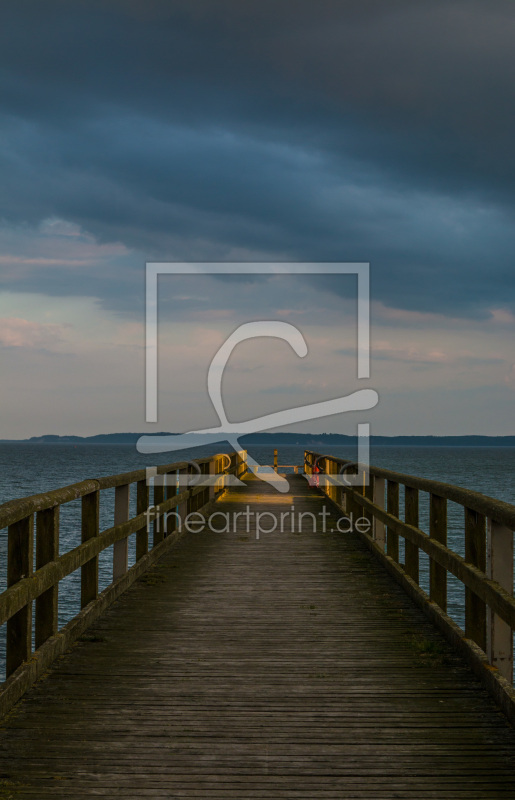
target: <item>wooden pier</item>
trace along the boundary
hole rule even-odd
[[[508,627],[514,596],[497,581],[495,547],[507,547],[507,537],[494,537],[507,527],[515,508],[451,486],[454,502],[464,502],[468,560],[460,568],[467,583],[467,636],[445,614],[444,563],[456,573],[457,567],[444,542],[444,485],[422,486],[421,479],[369,469],[363,492],[359,467],[306,453],[306,475],[288,475],[289,492],[281,493],[245,469],[244,453],[198,461],[203,481],[177,486],[177,477],[197,474],[188,463],[158,468],[151,497],[145,471],[88,482],[0,507],[0,524],[9,529],[10,587],[0,597],[0,614],[7,625],[8,677],[0,694],[4,719],[0,729],[0,798],[188,798],[216,800],[427,798],[482,800],[515,797],[515,731],[508,719],[515,707],[507,667],[511,657],[500,623]],[[82,573],[82,612],[58,632],[56,603],[59,579],[80,566]],[[82,545],[58,557],[58,505],[82,496]],[[431,599],[424,596],[414,576],[420,548],[432,554]],[[100,532],[98,511],[102,490],[115,487],[114,528]],[[430,536],[417,527],[418,492],[429,488],[434,499]],[[113,584],[98,593],[98,554],[113,542]],[[399,518],[398,491],[392,485],[407,486],[405,520]],[[128,569],[127,537],[136,538],[137,562]],[[129,518],[129,487],[137,487],[137,517]],[[165,523],[163,514],[175,510],[191,520],[189,533],[174,515]],[[399,564],[399,535],[409,540],[404,564]],[[339,474],[358,473],[354,487],[335,479]],[[359,508],[362,520],[349,532],[348,520]],[[149,503],[160,523],[147,528]],[[33,572],[32,548],[35,540],[37,570]],[[231,486],[230,475],[245,482]]]

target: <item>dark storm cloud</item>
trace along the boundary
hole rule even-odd
[[[21,2],[4,9],[0,43],[2,114],[0,216],[11,223],[37,223],[51,215],[72,220],[104,242],[120,241],[149,259],[230,258],[246,252],[272,258],[372,261],[374,298],[407,308],[438,308],[473,314],[494,303],[513,303],[514,114],[515,11],[509,2],[383,0],[276,2]],[[134,259],[116,266],[117,276],[98,276],[97,292],[111,303],[135,292]],[[86,281],[64,272],[59,274],[60,285],[81,292]],[[43,292],[50,283],[34,277]]]

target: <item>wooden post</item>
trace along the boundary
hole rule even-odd
[[[99,535],[99,497],[100,493],[98,490],[82,497],[82,516],[81,525],[82,543]],[[98,566],[99,560],[97,555],[81,567],[81,609],[97,598],[98,593]]]
[[[165,499],[165,487],[164,482],[167,476],[161,475],[156,475],[154,482],[154,494],[155,520],[153,526],[153,546],[154,546],[164,540],[164,528],[165,524],[164,517],[159,517],[159,508]]]
[[[359,486],[356,484],[350,484],[345,490],[345,512],[348,518],[352,520],[353,527],[356,519],[360,516],[362,507],[355,501],[355,492],[359,492]],[[354,467],[352,472],[348,473],[348,477],[355,477],[359,474],[354,471]]]
[[[166,501],[176,495],[176,470],[164,474],[165,486],[164,488]],[[171,513],[167,512],[168,516],[165,523],[163,518],[163,525],[164,535],[167,536],[173,533],[176,528],[176,519],[173,513],[176,508],[172,508]]]
[[[347,507],[348,509],[348,494],[346,485],[345,480],[345,471],[344,467],[340,466],[338,472],[338,477],[341,482],[339,487],[340,489],[339,500],[339,504],[346,515],[348,514]]]
[[[342,476],[340,470],[340,465],[335,462],[335,468],[334,472],[335,476],[335,480],[337,481],[335,488],[335,501],[338,506],[343,510],[345,510],[346,497],[344,487],[342,481]]]
[[[332,476],[335,475],[337,470],[336,463],[330,459],[325,459],[325,464],[326,478],[327,484],[325,488],[326,494],[332,501],[336,502],[337,499],[336,494],[336,486],[332,482]]]
[[[223,466],[223,459],[219,458],[215,458],[215,475],[218,476],[215,485],[215,497],[219,496],[223,490],[224,482],[222,464]]]
[[[308,462],[308,459],[311,455],[309,451],[305,451],[304,454],[304,471],[307,475],[311,475],[312,473],[312,468]]]
[[[398,518],[399,516],[399,485],[396,481],[387,480],[387,509],[388,513]],[[398,563],[399,561],[399,537],[394,531],[387,527],[387,554]]]
[[[351,521],[353,527],[355,522],[356,517],[359,516],[360,507],[357,504],[354,499],[354,491],[355,487],[350,486],[345,489],[345,514]]]
[[[447,546],[447,499],[432,493],[430,495],[430,537]],[[447,573],[446,569],[438,564],[432,559],[430,559],[430,600],[438,604],[443,611],[447,611]]]
[[[216,460],[214,457],[209,463],[209,477],[210,481],[209,490],[209,501],[213,501],[215,498],[215,487],[216,465]]]
[[[335,501],[337,505],[341,508],[343,508],[345,500],[345,493],[343,488],[341,476],[340,471],[340,466],[338,462],[335,462],[334,476],[336,483],[334,488],[335,494]]]
[[[8,527],[8,544],[7,585],[11,586],[20,580],[33,574],[33,540],[34,518],[32,514]],[[32,641],[32,604],[31,602],[7,620],[6,649],[6,676],[12,674],[22,663],[30,658]]]
[[[186,502],[186,515],[190,513],[195,510],[194,505],[195,498],[191,494],[191,487],[190,483],[192,476],[192,471],[189,465],[185,469],[185,474],[187,477],[187,484],[188,496]],[[231,468],[236,467],[236,456],[234,453],[231,457]]]
[[[278,453],[277,449],[274,449],[274,470],[277,474],[278,470]]]
[[[419,494],[418,490],[409,486],[405,486],[405,522],[410,525],[418,528],[419,524]],[[419,582],[419,548],[407,539],[405,539],[405,569],[409,577],[418,584]]]
[[[348,494],[346,489],[343,483],[340,488],[340,499],[339,503],[345,515],[347,515],[347,506]],[[341,475],[341,473],[338,474]]]
[[[187,516],[189,512],[188,503],[188,499],[184,499],[176,508],[176,510],[179,516],[180,522],[176,522],[181,533],[184,532],[184,523]],[[187,467],[180,470],[180,477],[188,476],[188,469]],[[180,492],[185,491],[188,487],[182,484],[180,486]]]
[[[509,593],[513,595],[513,531],[489,518],[487,526],[487,576],[496,581]],[[487,621],[487,654],[491,665],[498,668],[502,676],[512,683],[513,675],[513,636],[510,626],[498,617],[492,610],[488,608]]]
[[[41,511],[36,514],[36,570],[44,566],[44,565],[57,559],[59,555],[59,506],[55,506]],[[58,629],[58,582],[44,592],[36,599],[35,618],[35,648],[39,648],[46,640],[57,633]]]
[[[373,476],[364,467],[363,476],[363,496],[373,503],[374,489],[373,481],[374,482]],[[369,521],[368,533],[373,537],[374,517],[372,512],[362,507],[360,516]],[[368,478],[368,484],[367,481],[367,476]]]
[[[372,476],[372,499],[375,505],[379,506],[381,509],[385,509],[385,479],[380,477]],[[384,551],[386,539],[385,526],[383,522],[374,517],[373,524],[373,537],[380,548]]]
[[[465,507],[465,560],[482,571],[486,573],[486,520],[484,515]],[[483,651],[487,651],[486,622],[486,604],[469,588],[465,586],[465,635],[474,641]]]
[[[147,480],[144,479],[137,482],[136,513],[138,515],[145,513],[149,507],[149,490]],[[140,560],[148,551],[149,531],[148,517],[144,526],[136,532],[136,561]]]
[[[130,484],[115,487],[114,525],[116,526],[129,520]],[[114,543],[113,550],[113,582],[127,572],[128,568],[128,538],[124,538]]]
[[[360,516],[361,507],[354,501],[354,491],[358,491],[358,485],[350,483],[349,485],[344,484],[343,493],[343,508],[347,517],[352,520],[353,524],[356,518]],[[351,471],[347,473],[344,469],[343,475],[349,478],[356,477],[355,466],[350,466]]]
[[[238,461],[238,466],[237,477],[239,478],[245,473],[247,468],[246,464],[247,460],[247,450],[242,450],[237,453]]]

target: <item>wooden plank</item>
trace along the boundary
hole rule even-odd
[[[59,518],[60,506],[55,507],[38,512],[36,516],[36,569],[40,569],[44,565],[57,559],[59,555]],[[55,635],[58,629],[58,584],[54,584],[36,599],[35,614],[35,648],[39,648],[48,638]]]
[[[33,570],[33,525],[34,517],[33,514],[9,526],[8,531],[7,583],[10,587],[21,579],[31,577]],[[19,610],[7,623],[6,640],[6,675],[13,673],[19,665],[30,657],[32,641],[32,603]]]
[[[288,476],[291,492],[280,496],[256,477],[243,489],[230,489],[214,508],[224,514],[240,513],[229,530],[185,535],[121,598],[13,712],[0,730],[0,774],[8,775],[10,793],[21,799],[120,797],[270,800],[280,797],[308,800],[380,800],[446,797],[467,800],[494,800],[514,795],[513,759],[515,735],[472,673],[373,557],[358,537],[339,533],[335,524],[341,513],[321,493],[310,490],[303,476]],[[253,513],[286,514],[286,528],[256,536],[256,515],[249,525],[244,513],[247,505]],[[297,512],[313,514],[318,523],[291,526],[291,505]],[[326,533],[321,529],[323,508],[329,511]]]

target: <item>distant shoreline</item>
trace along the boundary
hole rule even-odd
[[[515,435],[501,436],[468,435],[456,436],[389,436],[371,435],[370,446],[454,446],[515,446]],[[279,432],[244,435],[239,437],[242,445],[260,445],[269,446],[280,445],[312,447],[337,446],[356,446],[359,437],[340,434],[321,434],[283,433]],[[141,435],[150,435],[147,433],[112,433],[86,437],[47,435],[25,439],[0,439],[0,444],[63,444],[84,445],[113,444],[134,445]],[[152,434],[156,436],[173,435],[167,432]]]

